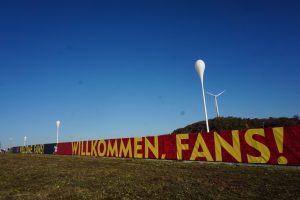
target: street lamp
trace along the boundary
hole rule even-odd
[[[25,135],[24,140],[24,146],[26,146],[26,142],[27,138]]]
[[[60,121],[56,121],[57,133],[57,146],[58,144],[58,137],[59,131]]]
[[[205,64],[203,60],[197,60],[195,64],[195,68],[200,78],[202,87],[202,92],[204,105],[204,109],[206,120],[206,124],[207,132],[209,132],[209,127],[207,113],[206,104],[205,95],[203,79],[205,68]]]

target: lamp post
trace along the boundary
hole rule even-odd
[[[204,109],[206,121],[206,124],[207,132],[209,132],[209,127],[207,114],[206,103],[204,87],[204,83],[202,82],[204,82],[203,78],[205,69],[205,64],[203,60],[197,60],[195,64],[195,68],[200,78],[202,87],[202,92],[204,105]]]
[[[25,135],[24,140],[24,146],[26,146],[27,137]]]
[[[58,144],[58,137],[59,131],[60,121],[56,121],[57,133],[57,146]]]

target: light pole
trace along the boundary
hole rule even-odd
[[[197,60],[195,64],[195,68],[200,78],[202,87],[202,92],[204,105],[204,109],[206,120],[206,124],[207,132],[209,132],[209,127],[207,113],[206,104],[205,95],[203,79],[205,68],[205,64],[203,60]]]
[[[57,146],[58,144],[58,137],[59,131],[60,121],[56,121],[57,133]]]
[[[24,146],[26,146],[26,142],[27,138],[25,135],[24,140]]]

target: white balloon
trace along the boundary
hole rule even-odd
[[[203,81],[203,77],[205,69],[205,64],[203,60],[199,59],[200,60],[197,60],[195,64],[195,68],[201,80],[202,81]]]

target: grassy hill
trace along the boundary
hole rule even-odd
[[[210,131],[217,131],[234,130],[238,130],[254,128],[280,127],[283,126],[299,126],[300,124],[299,116],[295,116],[291,118],[284,117],[276,118],[258,119],[256,118],[252,119],[248,118],[228,117],[220,117],[212,119],[209,120],[209,123]],[[185,126],[187,127],[177,129],[173,131],[173,134],[184,133],[192,133],[205,132],[206,130],[206,125],[205,121],[201,121]]]
[[[42,200],[67,199],[183,199],[300,199],[299,188],[300,170],[293,168],[257,167],[241,166],[218,164],[202,164],[198,162],[185,162],[163,161],[136,159],[121,159],[90,157],[43,155],[30,154],[0,154],[0,200],[5,199],[27,200],[32,199]]]

